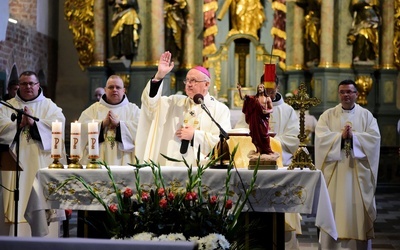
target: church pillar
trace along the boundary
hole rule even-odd
[[[196,0],[187,0],[188,10],[189,12],[186,19],[187,25],[186,30],[184,34],[184,47],[185,45],[182,65],[180,65],[180,68],[184,68],[189,69],[193,67],[195,63],[195,39],[196,41],[194,24],[195,24],[194,18],[196,17],[196,10],[195,6],[196,4]],[[201,2],[203,1],[199,1],[197,2]]]
[[[94,94],[94,90],[98,87],[104,87],[107,79],[107,70],[105,66],[105,63],[107,59],[106,50],[107,36],[106,29],[107,11],[105,1],[101,0],[94,0],[93,10],[94,24],[93,23],[94,40],[94,44],[93,61],[92,65],[88,66],[87,69],[89,80],[89,86],[88,99],[89,101],[87,105],[88,106],[96,101]]]
[[[287,37],[286,42],[286,70],[288,74],[287,85],[287,89],[281,89],[283,95],[287,92],[297,89],[300,83],[305,81],[303,69],[304,59],[304,11],[301,7],[297,6],[294,1],[286,1],[287,8],[286,23],[286,33]]]
[[[335,2],[338,6],[337,9],[342,11],[335,12],[336,18],[336,23],[338,23],[337,28],[336,45],[337,49],[333,50],[334,57],[338,58],[334,58],[335,66],[344,69],[350,69],[352,65],[352,45],[347,44],[347,35],[352,27],[352,23],[353,19],[349,10],[351,0],[344,0]],[[323,53],[322,50],[321,48],[321,53]],[[333,12],[333,10],[330,11]],[[324,29],[324,27],[321,28]]]
[[[304,37],[304,10],[298,6],[294,3],[294,8],[293,39],[293,45],[294,45],[292,49],[295,47],[297,49],[292,51],[293,57],[293,63],[294,69],[299,70],[301,70],[304,63],[304,43],[303,45]]]
[[[303,36],[304,30],[303,26],[304,20],[304,12],[302,8],[298,7],[294,1],[287,1],[286,4],[287,8],[286,23],[286,60],[287,70],[301,70],[304,62],[304,55]]]
[[[394,32],[394,1],[381,1],[382,5],[382,27],[381,25],[382,32],[382,36],[381,34],[382,39],[381,43],[381,67],[385,69],[393,69],[395,68],[393,64],[394,62],[394,57],[393,52],[394,50],[393,46]]]
[[[340,77],[341,71],[337,68],[333,68],[333,54],[334,32],[334,0],[325,0],[321,2],[321,25],[320,48],[320,61],[318,67],[314,68],[310,70],[313,75],[311,86],[313,92],[313,96],[321,100],[322,103],[310,109],[310,113],[318,116],[327,109],[338,104],[338,98],[337,87],[339,82],[342,77]]]
[[[104,63],[106,59],[106,46],[105,46],[107,38],[106,33],[106,24],[104,20],[106,16],[106,6],[104,1],[102,0],[95,0],[94,5],[94,38],[95,42],[94,51],[93,65],[98,66],[104,66]]]
[[[395,11],[394,1],[380,1],[382,9],[382,22],[381,29],[382,31],[380,43],[380,60],[379,81],[377,81],[378,86],[377,87],[379,95],[377,96],[378,110],[377,114],[378,122],[381,131],[382,145],[389,146],[393,146],[397,145],[397,132],[398,110],[396,106],[396,94],[398,86],[396,83],[398,72],[394,64],[394,47],[393,43],[394,35],[394,9]]]
[[[333,57],[333,53],[334,31],[334,0],[324,0],[321,4],[321,29],[320,56],[320,60],[319,67],[327,68],[332,67]]]
[[[150,25],[151,29],[151,38],[149,39],[151,44],[151,65],[155,65],[159,59],[159,58],[165,49],[165,34],[164,11],[164,0],[151,0],[151,12],[150,16],[151,21]],[[146,32],[146,30],[142,30],[142,32]],[[141,41],[144,42],[146,41]]]

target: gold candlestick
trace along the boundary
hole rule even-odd
[[[53,158],[53,163],[49,165],[49,167],[47,168],[52,169],[62,169],[64,168],[63,164],[60,163],[59,160],[60,157],[56,156],[51,157]]]
[[[86,165],[86,169],[101,169],[101,168],[100,164],[97,163],[96,159],[100,157],[96,155],[89,155],[90,162]]]
[[[71,163],[68,166],[69,169],[83,169],[83,166],[79,163],[80,157],[75,155],[73,156],[71,156],[70,161],[71,159]]]

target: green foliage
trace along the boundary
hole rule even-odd
[[[230,198],[232,192],[229,188],[230,181],[234,164],[234,156],[238,147],[234,148],[227,170],[225,185],[225,193],[222,198],[214,195],[203,196],[202,183],[202,176],[211,166],[218,162],[219,158],[210,161],[206,164],[193,167],[187,163],[185,159],[179,160],[163,156],[169,160],[184,163],[187,169],[187,184],[184,190],[176,190],[166,187],[160,165],[152,161],[141,163],[136,159],[136,163],[130,165],[134,166],[136,196],[130,188],[118,189],[110,168],[105,162],[98,162],[106,168],[116,196],[116,203],[106,204],[96,192],[83,178],[76,176],[71,176],[57,189],[60,189],[70,181],[77,180],[99,201],[106,211],[109,219],[107,225],[109,234],[117,238],[128,238],[138,233],[146,232],[158,235],[174,233],[181,233],[188,238],[193,236],[202,237],[214,233],[224,235],[232,238],[240,214],[249,196],[254,188],[257,172],[256,168],[250,185],[244,192],[244,197],[240,196],[235,206]],[[140,170],[147,167],[151,168],[155,188],[146,191],[141,188]]]

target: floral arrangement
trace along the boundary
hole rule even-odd
[[[180,189],[174,189],[165,185],[160,165],[152,161],[139,164],[138,159],[134,165],[135,177],[135,192],[129,187],[120,190],[117,186],[110,168],[105,162],[98,162],[106,168],[116,196],[115,202],[106,203],[93,188],[82,178],[78,176],[72,176],[63,182],[57,189],[61,188],[70,181],[77,180],[97,199],[107,212],[108,218],[107,229],[111,237],[117,239],[176,240],[188,240],[197,242],[200,249],[229,249],[230,244],[226,237],[232,242],[235,238],[231,237],[238,220],[239,216],[249,196],[253,191],[258,168],[255,169],[251,182],[248,188],[243,187],[245,195],[240,195],[235,205],[230,198],[231,192],[229,185],[234,163],[233,161],[237,146],[230,157],[225,183],[225,193],[220,196],[208,194],[202,190],[202,176],[204,172],[217,162],[220,158],[212,159],[204,165],[200,165],[198,160],[197,168],[188,165],[185,159],[179,160],[162,155],[170,161],[183,162],[187,168],[188,179],[185,188]],[[150,167],[155,185],[149,189],[144,189],[141,184],[139,172],[146,167]]]

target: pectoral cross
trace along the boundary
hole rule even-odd
[[[304,83],[301,83],[299,87],[299,91],[297,95],[285,99],[285,102],[292,106],[295,110],[299,110],[300,116],[299,118],[300,122],[300,133],[298,137],[300,141],[299,147],[296,151],[294,155],[291,163],[288,168],[290,170],[294,169],[295,167],[299,167],[303,170],[303,167],[307,167],[311,169],[311,170],[315,170],[315,167],[310,156],[307,148],[306,147],[306,140],[307,136],[305,132],[305,111],[309,109],[310,107],[315,106],[321,103],[321,100],[315,97],[310,98],[306,91],[306,87]]]

